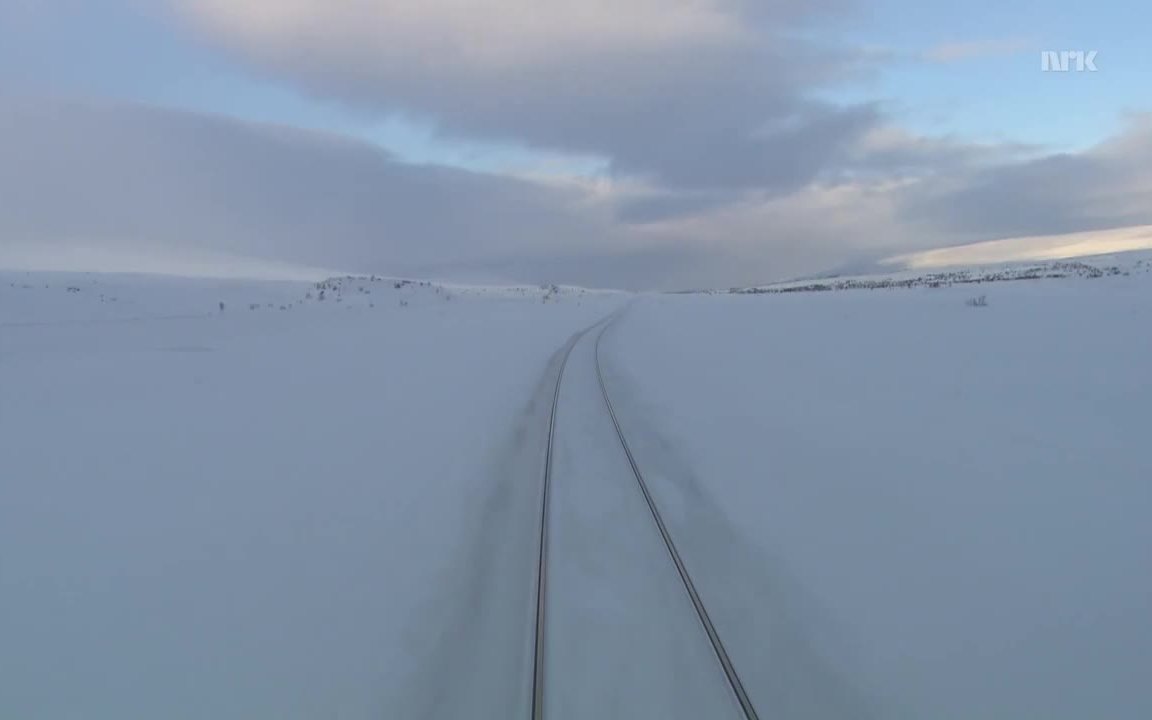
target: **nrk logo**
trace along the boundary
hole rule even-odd
[[[1098,51],[1092,50],[1088,51],[1041,51],[1041,72],[1097,72],[1096,59]]]

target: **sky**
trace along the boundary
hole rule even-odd
[[[970,243],[1120,230],[1152,223],[1152,59],[1141,36],[1152,10],[1128,0],[946,3],[935,0],[189,0],[0,0],[0,265],[75,268],[275,267],[500,282],[555,282],[641,289],[736,286],[859,266],[884,258]],[[1096,72],[1041,72],[1042,51],[1095,51]]]

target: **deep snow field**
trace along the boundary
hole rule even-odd
[[[464,708],[506,707],[527,680],[516,664],[527,636],[544,408],[538,391],[553,354],[573,334],[623,303],[618,295],[517,288],[486,290],[350,281],[342,292],[296,283],[247,283],[150,277],[0,273],[0,718],[175,719],[469,717]],[[487,586],[507,591],[491,605]],[[451,694],[443,690],[447,674],[456,674]]]
[[[630,296],[565,288],[474,288],[351,278],[322,284],[189,280],[162,277],[0,272],[0,718],[517,718],[527,679],[540,465],[559,350],[574,333],[634,300],[603,342],[606,379],[636,457],[762,718],[1072,719],[1152,717],[1152,452],[1152,265],[1136,254],[1116,260],[1133,272],[973,285],[787,294]],[[965,304],[986,294],[986,308]]]
[[[1146,253],[1116,259],[1128,275],[988,283],[947,287],[763,295],[673,296],[639,302],[610,333],[605,348],[625,427],[694,571],[737,665],[755,689],[760,716],[965,719],[1152,718],[1152,278]],[[987,295],[986,308],[966,305],[976,295]]]

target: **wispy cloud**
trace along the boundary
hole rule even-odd
[[[1021,38],[1010,38],[946,43],[935,46],[922,53],[922,59],[935,63],[947,64],[977,59],[1009,56],[1023,53],[1036,49],[1036,44],[1032,41]]]

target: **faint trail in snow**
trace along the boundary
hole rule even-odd
[[[212,313],[196,314],[141,316],[84,320],[32,321],[20,321],[0,322],[0,328],[47,327],[57,327],[80,326],[86,327],[111,324],[129,324],[156,321],[186,320],[201,319],[216,316]]]
[[[543,640],[537,621],[543,589],[538,586],[542,548],[538,545],[545,504],[545,485],[540,483],[542,469],[549,468],[550,437],[556,396],[565,363],[577,341],[603,320],[573,335],[550,359],[516,424],[484,473],[488,480],[474,499],[479,510],[469,518],[468,548],[444,574],[443,589],[429,604],[426,617],[412,626],[441,628],[433,638],[422,635],[409,638],[415,668],[408,676],[409,689],[399,695],[401,705],[391,710],[389,717],[450,718],[477,717],[530,717],[543,690],[538,684],[538,653]],[[522,593],[508,591],[523,586]]]
[[[543,462],[550,397],[563,355],[563,346],[551,357],[517,421],[486,467],[480,470],[467,529],[460,534],[469,540],[456,559],[442,571],[442,581],[437,583],[420,618],[413,618],[407,644],[413,667],[400,690],[391,695],[400,702],[386,713],[385,717],[412,718],[526,717],[530,711],[534,596],[525,580],[534,574],[536,524],[540,499],[539,470]],[[509,592],[512,587],[524,587],[523,592]]]

